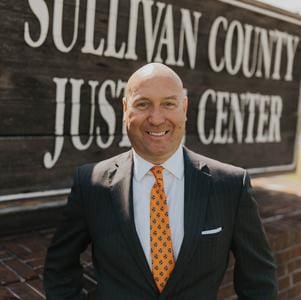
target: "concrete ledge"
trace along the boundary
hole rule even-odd
[[[0,236],[9,235],[52,227],[56,227],[60,219],[62,209],[66,202],[66,196],[61,196],[57,197],[53,197],[29,199],[12,201],[4,202],[0,203]]]

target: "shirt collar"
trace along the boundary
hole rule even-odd
[[[180,145],[174,154],[167,160],[162,164],[161,165],[172,174],[179,179],[182,179],[184,175],[184,166],[183,149],[182,145]],[[148,161],[147,161],[137,154],[133,148],[134,173],[134,176],[137,181],[141,181],[142,179],[149,171],[154,165]]]

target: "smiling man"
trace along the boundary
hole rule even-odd
[[[187,97],[184,95],[182,82],[176,73],[172,72],[168,67],[158,64],[149,64],[135,72],[130,78],[127,85],[126,94],[123,100],[124,112],[128,133],[132,146],[137,153],[146,160],[154,164],[161,164],[174,154],[179,147],[185,132],[185,127],[187,107]]]
[[[182,81],[174,71],[162,64],[152,63],[141,67],[129,78],[123,100],[124,120],[132,146],[132,150],[96,164],[90,164],[78,168],[61,224],[48,251],[45,267],[44,279],[47,300],[83,299],[81,292],[82,269],[80,265],[80,255],[91,242],[97,282],[96,299],[117,300],[150,300],[154,299],[191,300],[215,300],[232,250],[235,258],[234,285],[239,299],[268,300],[276,299],[276,288],[275,265],[259,218],[248,175],[245,170],[218,162],[195,153],[182,146],[181,142],[184,137],[188,99],[184,94]]]

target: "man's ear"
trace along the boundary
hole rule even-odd
[[[125,121],[125,117],[127,110],[127,98],[125,97],[122,98],[123,110],[123,121]]]
[[[188,106],[188,98],[189,97],[185,96],[183,102],[184,100],[183,107],[184,105],[184,110],[185,114],[187,114]]]

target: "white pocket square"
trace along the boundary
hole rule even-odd
[[[222,231],[222,227],[218,227],[216,228],[208,230],[205,230],[200,233],[203,235],[207,235],[214,234],[218,233]]]

